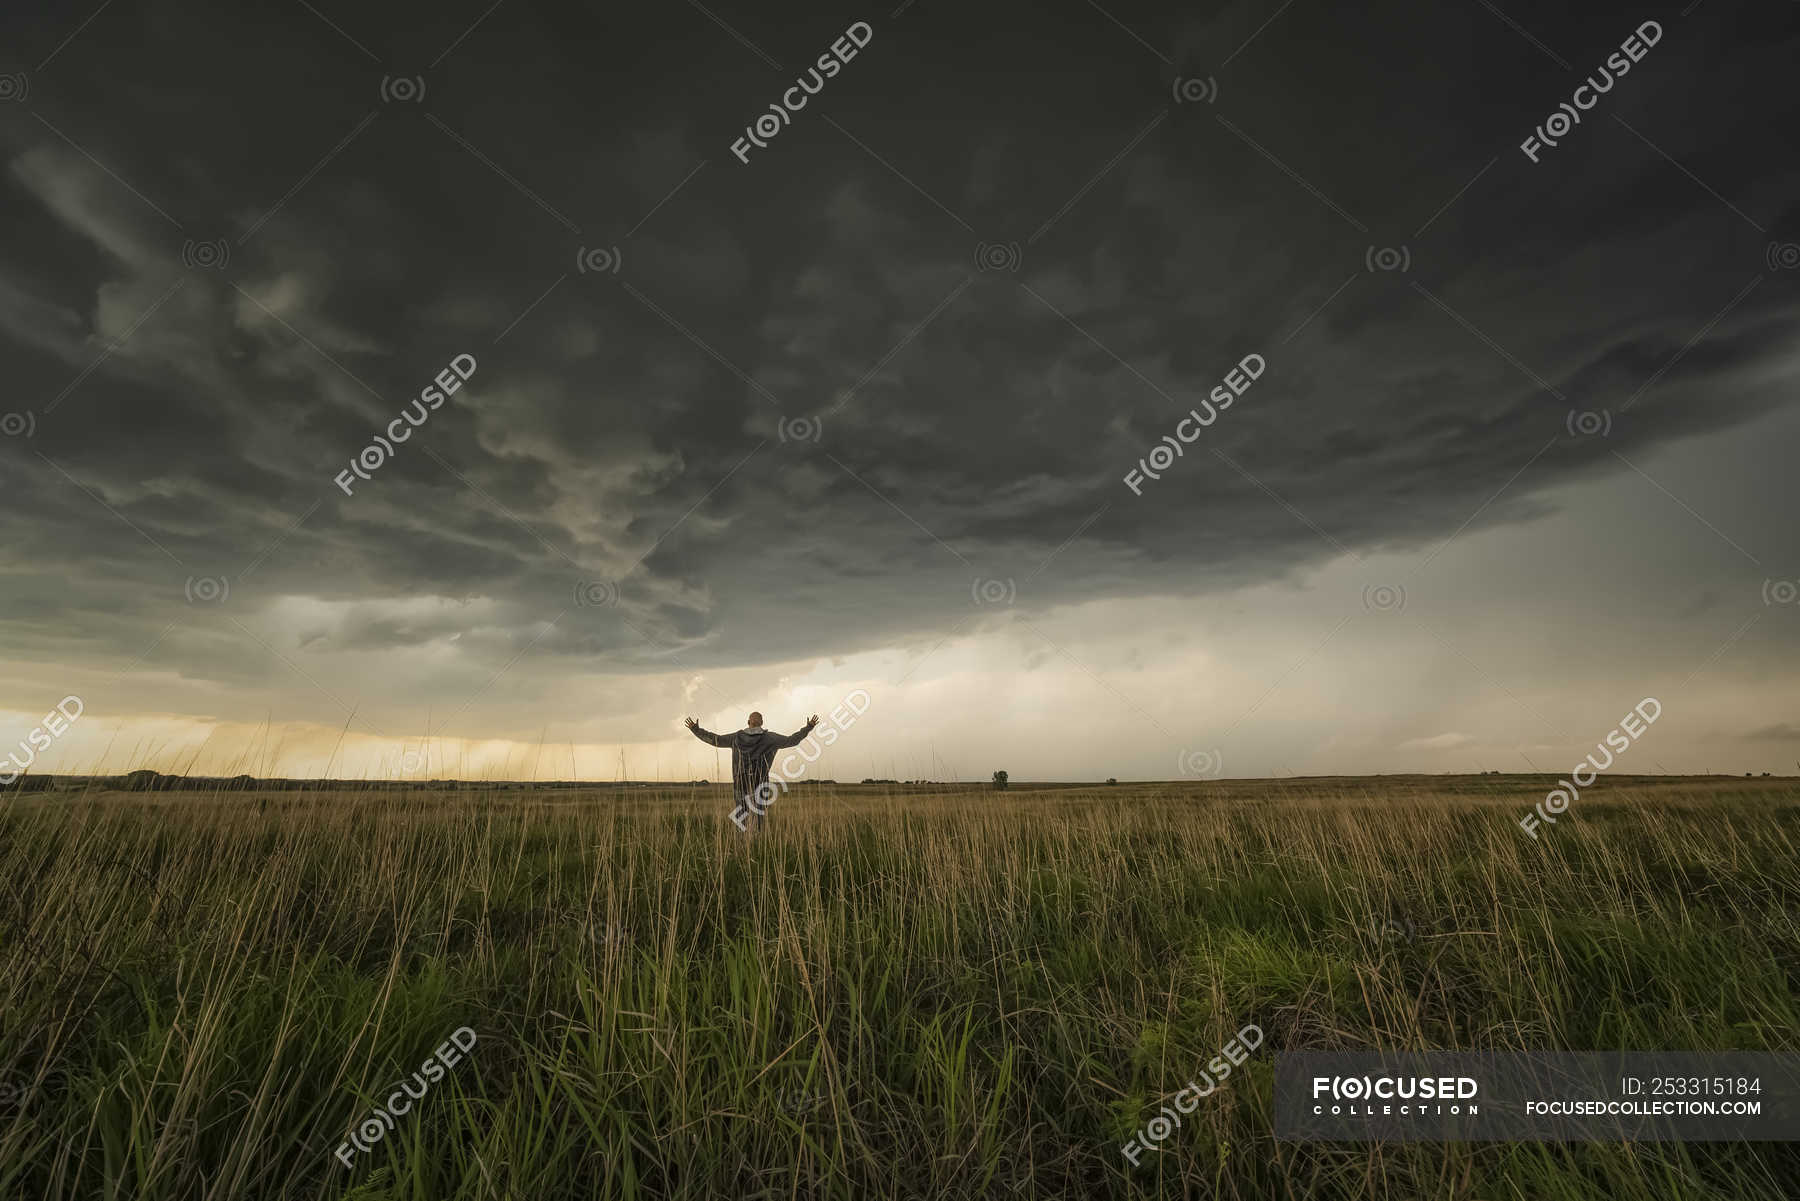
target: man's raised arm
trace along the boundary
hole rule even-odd
[[[778,736],[774,741],[774,750],[796,746],[807,737],[819,722],[817,714],[810,716],[807,723],[800,731],[788,736]]]
[[[700,727],[696,719],[692,717],[685,718],[685,723],[692,733],[700,740],[716,747],[723,747],[728,745],[727,739],[721,735],[715,734]]]

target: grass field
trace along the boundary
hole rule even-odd
[[[61,793],[0,798],[0,1198],[129,1201],[277,1198],[874,1198],[1052,1197],[1773,1199],[1800,1195],[1800,1146],[1789,1144],[1293,1144],[1272,1137],[1273,1057],[1294,1048],[1800,1049],[1800,780],[1606,779],[1534,842],[1515,823],[1550,781],[1481,775],[961,790],[803,789],[774,803],[768,832],[747,844],[715,790],[449,793]],[[1248,1022],[1267,1041],[1139,1168],[1119,1147]],[[334,1154],[393,1089],[465,1026],[475,1042],[367,1151]]]

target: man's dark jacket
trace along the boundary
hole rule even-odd
[[[697,726],[690,727],[697,738],[717,747],[729,747],[732,752],[732,770],[734,793],[741,798],[748,797],[769,780],[770,768],[777,752],[797,745],[811,733],[816,723],[810,723],[790,736],[780,736],[762,728],[746,728],[730,734],[716,734]]]

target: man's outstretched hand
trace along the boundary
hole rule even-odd
[[[690,716],[685,719],[686,726],[692,729],[699,727],[696,719]]]
[[[807,723],[810,726],[816,726],[819,722],[819,718],[817,714],[809,716]]]

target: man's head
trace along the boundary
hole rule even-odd
[[[753,712],[748,715],[747,724],[748,728],[761,728],[763,724],[763,715],[759,712]]]

